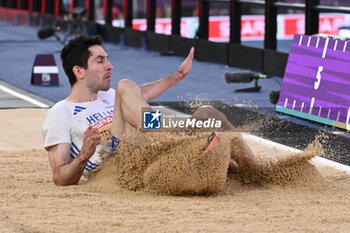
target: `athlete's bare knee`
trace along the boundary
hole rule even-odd
[[[209,117],[220,118],[224,117],[224,114],[218,110],[214,107],[209,105],[204,105],[200,107],[199,107],[197,111],[197,115],[198,114],[203,117]]]
[[[116,91],[118,95],[122,95],[126,92],[134,91],[139,92],[140,92],[140,88],[139,87],[134,81],[127,79],[123,79],[119,81],[116,88]]]

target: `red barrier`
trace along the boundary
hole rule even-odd
[[[90,7],[90,0],[86,0],[86,8],[89,10],[86,12],[86,16],[88,20],[89,19],[90,9],[89,11]]]
[[[28,19],[29,15],[29,11],[25,10],[12,9],[8,8],[0,7],[0,20],[5,21],[7,21],[11,23],[24,24],[28,24],[29,20]]]
[[[29,0],[28,3],[28,11],[31,12],[32,12],[33,8],[33,0]]]
[[[74,8],[74,0],[71,0],[70,3],[70,12],[72,12]]]
[[[1,21],[5,21],[5,14],[6,8],[0,7],[0,19]]]
[[[59,14],[59,0],[55,0],[55,8],[54,13],[57,17]]]
[[[11,23],[17,23],[17,14],[18,10],[14,9],[7,9],[5,13],[6,17],[5,15],[7,21]]]
[[[41,13],[44,14],[45,14],[46,8],[46,0],[42,0],[41,3]]]
[[[103,10],[104,20],[106,20],[107,11],[108,1],[109,0],[104,0],[103,5]]]
[[[29,12],[25,10],[19,10],[18,12],[17,19],[17,23],[23,25],[28,24],[29,22]]]

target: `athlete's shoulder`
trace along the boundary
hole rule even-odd
[[[72,106],[71,108],[72,103],[66,100],[62,100],[58,102],[51,107],[48,112],[50,114],[65,114],[69,115],[69,112],[72,111]]]

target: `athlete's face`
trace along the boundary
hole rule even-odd
[[[88,67],[85,71],[86,86],[92,91],[96,92],[97,91],[106,91],[110,88],[111,72],[113,68],[112,64],[107,60],[108,55],[100,45],[94,45],[90,47],[89,48],[89,49],[92,55],[89,57],[88,62]]]

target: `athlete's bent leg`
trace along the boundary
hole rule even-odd
[[[148,104],[142,96],[141,91],[139,87],[136,83],[132,81],[127,79],[123,79],[117,84],[116,91],[114,113],[112,128],[112,135],[122,140],[132,142],[135,138],[138,133],[140,133],[140,129],[142,126],[142,109],[151,109],[150,105]]]
[[[220,130],[226,132],[225,134],[228,134],[231,139],[230,145],[231,151],[231,155],[230,170],[232,171],[241,172],[245,169],[254,170],[259,171],[260,167],[253,153],[239,132],[233,132],[235,128],[228,120],[224,114],[213,107],[208,105],[204,105],[199,108],[191,117],[202,120],[206,120],[209,118],[214,118],[217,120],[221,120],[222,126]]]

